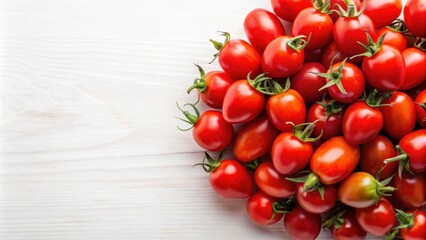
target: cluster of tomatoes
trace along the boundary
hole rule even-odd
[[[182,110],[196,143],[205,150],[220,153],[217,160],[206,152],[204,160],[200,165],[210,174],[210,184],[217,193],[228,198],[248,198],[247,205],[248,216],[260,225],[277,223],[282,217],[287,233],[294,239],[315,239],[323,228],[329,228],[333,239],[365,239],[367,233],[392,239],[399,236],[405,239],[426,239],[426,118],[425,114],[426,92],[426,0],[408,0],[404,8],[400,0],[366,0],[362,1],[342,0],[271,0],[274,13],[263,9],[254,9],[245,18],[244,29],[249,42],[241,39],[231,39],[230,33],[220,32],[225,42],[210,40],[218,51],[215,55],[223,71],[213,71],[206,73],[197,64],[200,74],[188,91],[197,90],[203,103],[214,109],[200,113],[195,104],[186,104],[192,111]],[[280,18],[292,24],[291,33],[286,33]],[[221,159],[226,149],[232,149],[233,158]],[[404,21],[397,19],[403,10]]]

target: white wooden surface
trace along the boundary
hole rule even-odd
[[[10,240],[85,239],[231,239],[282,239],[287,237],[281,223],[271,227],[258,227],[251,223],[245,213],[245,200],[229,200],[216,196],[209,186],[207,176],[201,169],[191,167],[202,159],[202,151],[192,141],[190,132],[182,133],[176,129],[177,120],[173,117],[179,115],[174,102],[193,102],[195,95],[188,96],[184,91],[197,75],[193,62],[199,63],[208,70],[219,68],[217,64],[208,65],[214,50],[207,39],[217,37],[216,30],[227,30],[235,37],[243,37],[242,23],[246,13],[257,6],[270,9],[268,1],[218,0],[182,0],[176,1],[156,0],[0,0],[0,99],[1,103],[0,166],[0,239]],[[327,233],[321,239],[329,239]]]

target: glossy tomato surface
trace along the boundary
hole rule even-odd
[[[402,0],[382,0],[378,1],[370,0],[364,0],[366,3],[364,14],[365,14],[371,18],[376,28],[381,28],[391,24],[394,20],[398,18],[402,11]]]
[[[268,224],[272,224],[278,222],[282,218],[283,214],[281,213],[274,213],[273,204],[279,200],[271,197],[264,193],[259,191],[255,193],[248,199],[247,206],[247,210],[248,214],[253,221],[258,224],[263,225]]]
[[[426,24],[424,24],[426,21],[426,5],[424,1],[425,0],[407,0],[406,4],[404,8],[404,19],[407,27],[410,32],[414,35],[418,37],[426,37]]]
[[[255,182],[259,189],[265,193],[273,197],[280,198],[287,198],[293,195],[295,192],[296,187],[294,182],[287,180],[284,175],[281,174],[276,170],[271,161],[265,161],[258,166],[255,171],[254,176]]]
[[[396,221],[394,208],[388,200],[382,197],[379,202],[376,204],[366,208],[361,208],[355,209],[355,215],[358,222],[363,229],[367,232],[375,236],[384,236],[392,230]]]
[[[392,185],[397,188],[394,192],[392,196],[396,197],[399,202],[406,208],[411,209],[420,208],[426,205],[426,177],[424,174],[420,174],[414,175],[404,171],[400,177],[397,173],[392,180]]]
[[[322,224],[321,219],[321,215],[307,212],[301,207],[296,205],[290,213],[286,213],[284,217],[284,226],[287,232],[293,240],[294,239],[313,240],[317,238],[321,230],[321,226]]]
[[[361,170],[370,174],[376,177],[379,171],[384,167],[380,175],[380,180],[386,179],[394,174],[398,166],[397,162],[391,162],[387,164],[384,163],[384,160],[390,158],[395,157],[397,153],[393,143],[390,139],[383,135],[377,135],[374,139],[368,142],[361,146],[361,153],[360,166]]]
[[[312,1],[308,0],[271,0],[271,4],[274,12],[278,16],[284,20],[289,22],[293,22],[297,15],[304,9],[310,7],[312,7]]]
[[[301,95],[305,102],[312,102],[320,100],[323,96],[327,90],[318,90],[327,83],[326,82],[325,78],[319,76],[314,73],[322,73],[327,71],[325,67],[322,64],[314,62],[310,62],[304,64],[300,71],[291,77],[291,88],[297,91]]]

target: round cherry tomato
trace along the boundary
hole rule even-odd
[[[364,144],[372,140],[380,131],[383,125],[383,118],[382,114],[379,109],[373,106],[368,105],[365,101],[357,101],[359,102],[352,103],[346,110],[343,116],[343,123],[342,127],[344,136],[348,143],[355,145]]]
[[[334,25],[332,20],[328,14],[324,13],[320,10],[313,7],[308,7],[310,8],[306,8],[299,13],[295,19],[292,26],[292,35],[295,36],[301,35],[310,36],[310,40],[306,46],[306,50],[312,50],[319,49],[325,46],[332,41],[333,25]]]
[[[398,32],[389,28],[385,27],[377,31],[376,35],[379,36],[386,34],[386,35],[383,42],[384,45],[388,45],[392,46],[402,52],[407,48],[407,41],[404,35],[400,32]]]
[[[312,1],[308,0],[271,0],[271,3],[274,13],[286,21],[291,22],[293,22],[297,15],[304,9],[310,7],[312,7]]]
[[[319,102],[312,104],[307,114],[307,122],[313,122],[319,120],[323,120],[317,122],[315,127],[312,133],[312,136],[317,137],[322,133],[321,139],[328,139],[335,136],[341,135],[342,131],[342,108],[336,105],[336,102],[333,100],[324,100],[323,102]]]
[[[330,0],[330,10],[339,10],[337,6],[338,5],[339,5],[344,9],[348,8],[347,7],[345,0]],[[361,0],[355,0],[353,1],[357,9],[361,9],[362,5]],[[339,16],[336,12],[332,12],[330,15],[330,16],[334,22],[339,18]]]
[[[322,52],[321,61],[322,64],[327,67],[330,66],[333,60],[333,58],[335,63],[345,61],[343,60],[347,58],[347,55],[346,55],[338,49],[336,44],[334,41],[327,46],[326,46]]]
[[[400,229],[399,232],[403,240],[422,240],[426,239],[426,211],[424,211],[419,209],[414,211],[408,212],[410,213],[413,220],[412,223],[414,224],[410,227]]]
[[[392,180],[392,184],[396,189],[392,196],[394,196],[403,206],[407,208],[412,209],[420,208],[426,205],[426,176],[423,174],[414,175],[405,171],[404,170],[400,177],[397,173]]]
[[[251,121],[259,115],[263,108],[265,103],[265,98],[263,94],[259,92],[250,85],[247,80],[238,80],[233,83],[228,89],[225,95],[223,105],[222,112],[223,110],[223,116],[227,122],[236,124],[237,123],[243,123]]]
[[[233,149],[233,153],[236,159],[243,162],[248,162],[256,159],[268,153],[275,139],[279,132],[273,125],[269,120],[267,116],[261,116],[256,119],[244,125],[238,133],[235,139]]]
[[[369,207],[376,204],[381,197],[385,194],[393,191],[394,189],[391,187],[386,187],[384,183],[378,182],[373,176],[368,173],[364,172],[355,172],[341,182],[338,188],[338,196],[341,202],[348,206],[356,208],[364,208]]]
[[[255,48],[245,41],[240,39],[230,39],[229,33],[222,33],[220,34],[226,37],[224,44],[212,39],[214,47],[219,51],[218,56],[219,63],[223,70],[227,73],[234,79],[245,79],[250,72],[252,77],[256,76],[260,71],[261,57]]]
[[[422,127],[420,128],[426,128],[426,90],[424,90],[416,97],[415,102],[416,105],[415,105],[417,120],[418,124]]]
[[[424,1],[425,0],[407,0],[406,4],[404,8],[404,19],[407,27],[410,32],[416,36],[421,37],[426,37],[426,5]]]
[[[301,36],[293,38],[289,36],[282,36],[272,41],[266,48],[263,54],[262,59],[262,67],[263,71],[273,78],[285,78],[294,74],[298,72],[302,68],[304,61],[304,51],[305,41],[301,40]]]
[[[278,201],[278,200],[260,191],[255,193],[248,199],[247,206],[247,210],[248,214],[252,220],[258,224],[264,225],[267,224],[272,224],[278,222],[282,218],[283,214],[275,212],[273,207],[274,203]]]
[[[398,49],[388,45],[382,45],[380,49],[370,57],[364,57],[362,64],[362,69],[366,80],[372,87],[377,89],[381,91],[394,91],[400,88],[404,82],[406,75],[406,68],[403,56]]]
[[[364,52],[365,50],[358,42],[368,45],[367,38],[365,32],[366,30],[374,40],[375,38],[375,27],[372,20],[366,14],[362,14],[357,17],[339,17],[335,23],[333,32],[333,36],[338,48],[344,53],[348,56],[358,55]]]
[[[264,9],[257,8],[251,11],[246,17],[244,21],[244,27],[245,33],[249,41],[252,45],[257,50],[259,54],[262,54],[267,45],[273,40],[281,36],[285,35],[285,31],[283,26],[281,22],[276,15]]]
[[[366,4],[364,14],[370,17],[374,24],[375,28],[380,28],[385,27],[390,24],[401,14],[402,10],[402,0],[386,0],[374,1],[365,0]]]
[[[326,82],[325,78],[319,76],[313,73],[319,73],[326,72],[326,68],[322,64],[314,62],[310,62],[305,64],[298,73],[292,76],[291,81],[291,88],[297,91],[303,98],[307,102],[312,102],[320,100],[324,94],[326,90],[318,90],[327,83]]]
[[[378,236],[384,236],[391,231],[396,221],[395,214],[393,207],[389,201],[385,198],[381,198],[379,202],[376,204],[366,208],[361,208],[355,209],[355,215],[358,222],[361,227],[367,232],[373,235]]]
[[[280,198],[287,198],[291,196],[295,193],[295,183],[288,180],[275,169],[271,161],[267,161],[260,164],[256,169],[254,175],[255,182],[259,189],[265,193],[273,197]]]
[[[426,82],[426,68],[423,66],[426,61],[426,52],[423,51],[417,48],[406,48],[402,53],[406,67],[406,77],[404,82],[400,89],[405,90],[410,89],[422,83],[422,82]]]
[[[324,213],[333,208],[337,199],[337,193],[336,189],[334,185],[328,185],[320,186],[321,189],[322,187],[324,192],[322,198],[319,189],[312,191],[304,191],[304,183],[296,183],[297,188],[295,196],[297,201],[302,208],[307,211],[313,213],[319,214]]]
[[[352,211],[345,211],[344,215],[342,217],[342,221],[343,222],[338,225],[334,223],[331,227],[331,233],[334,240],[363,240],[365,239],[367,234],[361,227],[358,223]]]
[[[217,108],[218,109],[222,108],[223,102],[224,97],[228,88],[234,81],[231,76],[224,72],[220,71],[212,71],[205,74],[204,70],[198,65],[196,65],[200,73],[200,77],[195,80],[193,85],[188,88],[187,92],[190,93],[194,89],[198,89],[199,94],[202,101],[207,105],[213,108]]]
[[[379,108],[383,115],[383,131],[389,136],[397,140],[401,139],[403,137],[413,131],[416,123],[416,114],[415,107],[414,103],[410,97],[404,93],[396,91],[392,95],[391,97],[382,101],[383,105],[387,104],[391,106],[383,106]]]
[[[269,118],[276,128],[282,131],[291,131],[292,126],[285,123],[291,122],[297,125],[304,122],[306,117],[306,108],[305,103],[301,95],[296,91],[292,89],[288,89],[276,95],[270,97],[267,102],[266,106],[266,110]]]
[[[356,101],[362,94],[364,90],[365,84],[364,77],[362,71],[358,67],[353,64],[346,62],[342,62],[333,64],[326,74],[330,75],[326,78],[327,84],[322,88],[326,87],[331,97],[340,102],[345,103],[350,103]]]
[[[394,161],[387,164],[384,163],[384,160],[396,156],[397,153],[393,144],[386,136],[382,135],[377,135],[374,139],[365,144],[361,146],[361,153],[360,166],[361,170],[370,174],[377,177],[377,173],[384,167],[382,171],[380,177],[380,181],[388,178],[394,174],[397,167],[397,165]]]
[[[321,183],[326,184],[333,184],[339,182],[351,174],[357,165],[359,161],[360,157],[360,150],[358,146],[349,144],[343,136],[338,136],[329,139],[317,148],[315,152],[314,152],[310,161],[310,165],[311,169],[320,179]]]
[[[306,211],[302,208],[300,206],[296,205],[291,212],[285,214],[284,219],[284,226],[287,232],[292,239],[313,240],[317,238],[321,230],[321,226],[322,224],[321,219],[321,215],[319,214],[310,213]]]

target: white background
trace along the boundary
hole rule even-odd
[[[179,115],[175,102],[194,102],[196,94],[188,95],[184,92],[198,74],[193,62],[201,64],[207,71],[218,68],[217,63],[207,65],[215,51],[209,42],[208,38],[218,38],[216,30],[229,31],[234,38],[244,37],[242,23],[246,14],[257,6],[270,9],[269,1],[223,0],[182,0],[176,1],[156,0],[0,0],[0,85],[1,123],[0,146],[0,239],[10,240],[19,239],[43,240],[52,239],[151,239],[156,238],[179,239],[287,239],[281,222],[271,227],[260,227],[252,224],[246,215],[245,200],[230,200],[219,197],[210,188],[206,172],[191,166],[202,159],[202,151],[192,140],[190,132],[180,133],[176,127],[179,121],[173,117]],[[329,239],[328,233],[323,233],[321,239]]]

